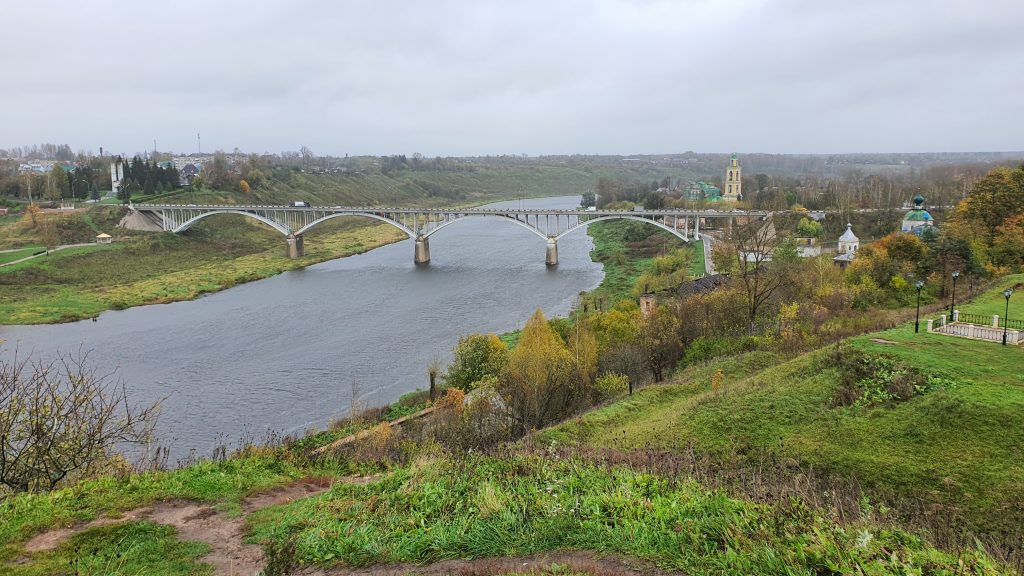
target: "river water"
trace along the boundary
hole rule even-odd
[[[191,453],[206,455],[219,443],[231,443],[246,435],[259,437],[269,430],[281,434],[302,433],[348,413],[354,387],[364,407],[390,403],[408,391],[427,388],[426,366],[435,357],[447,362],[459,337],[470,332],[504,332],[520,327],[538,306],[549,316],[568,313],[579,292],[592,289],[602,280],[601,266],[590,261],[591,239],[582,229],[559,240],[559,266],[550,269],[544,264],[545,241],[523,228],[490,217],[456,222],[430,238],[432,261],[426,266],[414,266],[411,239],[351,257],[331,261],[246,284],[192,301],[106,312],[95,322],[37,326],[0,326],[0,339],[7,339],[7,352],[16,345],[22,354],[30,349],[43,358],[59,351],[88,350],[95,366],[117,370],[127,385],[131,399],[144,404],[165,398],[156,432],[162,445],[170,447],[172,462]],[[559,197],[498,203],[492,207],[574,208],[580,197]]]

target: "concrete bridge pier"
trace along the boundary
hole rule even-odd
[[[550,266],[554,266],[558,264],[558,259],[557,240],[553,237],[548,237],[547,241],[546,256],[546,265]]]
[[[286,238],[287,246],[287,256],[290,258],[299,258],[304,256],[304,240],[302,235],[289,234]]]
[[[429,239],[426,237],[420,236],[415,239],[415,249],[414,260],[415,264],[427,264],[430,260]]]

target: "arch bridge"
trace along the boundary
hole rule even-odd
[[[470,218],[488,218],[502,220],[522,227],[546,241],[546,264],[558,264],[557,241],[566,235],[596,222],[611,220],[633,220],[660,228],[686,242],[700,239],[701,226],[716,227],[715,220],[769,216],[767,212],[744,212],[705,210],[569,210],[482,208],[434,208],[346,207],[340,206],[320,207],[237,205],[195,205],[133,204],[130,208],[147,216],[166,232],[181,233],[205,218],[219,214],[238,214],[260,221],[286,236],[288,256],[294,258],[304,256],[304,233],[324,222],[339,217],[360,217],[378,220],[398,228],[415,241],[414,262],[420,265],[430,261],[429,237],[457,222]]]

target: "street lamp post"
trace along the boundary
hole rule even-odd
[[[954,319],[955,297],[956,282],[960,275],[960,271],[954,271],[952,274],[953,284],[952,289],[951,302],[949,312],[949,320],[951,323]]]
[[[920,303],[920,299],[921,291],[924,285],[924,281],[918,280],[915,285],[917,292],[917,299],[915,321],[915,333],[919,333],[919,325]]]
[[[1007,345],[1008,315],[1008,308],[1009,300],[1013,292],[1012,288],[1007,288],[1003,294],[1006,300],[1006,307],[1004,312],[1004,316],[1003,320],[1004,324],[1004,332],[1002,342],[1003,346]]]

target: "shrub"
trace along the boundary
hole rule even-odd
[[[501,373],[507,364],[509,351],[507,345],[494,334],[472,334],[461,337],[455,349],[453,361],[449,366],[444,378],[446,385],[450,388],[458,388],[468,392],[472,390],[475,383],[488,376],[496,376]]]
[[[609,373],[597,378],[593,385],[595,398],[595,402],[601,402],[613,399],[625,393],[629,388],[629,378],[625,375],[614,373]]]
[[[125,384],[93,370],[85,353],[74,356],[60,356],[51,362],[20,360],[15,352],[11,360],[0,360],[0,484],[16,492],[53,490],[71,476],[90,476],[106,467],[114,450],[127,444],[145,444],[150,442],[160,403],[145,407],[129,405]]]
[[[816,369],[836,368],[841,374],[840,384],[833,397],[833,406],[851,406],[857,408],[866,408],[896,402],[906,401],[918,395],[922,395],[939,387],[948,387],[956,385],[954,381],[939,375],[924,373],[910,364],[891,356],[879,354],[869,354],[849,346],[839,345],[825,356],[825,361],[816,363]]]

